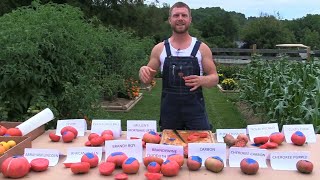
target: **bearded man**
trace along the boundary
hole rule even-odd
[[[210,88],[216,86],[218,82],[218,76],[210,48],[204,43],[191,36],[188,31],[192,20],[191,11],[188,5],[182,2],[177,2],[170,8],[168,20],[172,29],[172,34],[169,39],[156,45],[152,51],[148,65],[140,67],[139,76],[141,81],[146,84],[151,82],[159,69],[162,73],[162,87],[161,104],[160,119],[159,123],[161,132],[164,129],[189,130],[211,130],[212,126],[208,120],[202,91],[202,87]]]

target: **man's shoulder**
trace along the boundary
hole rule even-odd
[[[164,42],[159,42],[161,43],[156,44],[153,49],[153,51],[157,52],[161,52],[162,51],[164,46]]]

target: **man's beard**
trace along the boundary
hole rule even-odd
[[[189,28],[189,26],[183,25],[186,27],[182,28],[182,29],[177,26],[171,26],[172,30],[176,33],[179,34],[183,34],[187,32]]]

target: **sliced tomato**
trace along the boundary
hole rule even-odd
[[[199,140],[200,136],[199,134],[192,134],[188,136],[187,139],[188,141],[193,142]]]
[[[267,142],[266,144],[268,148],[269,149],[273,149],[278,147],[278,144],[273,142]]]
[[[66,168],[70,168],[73,163],[64,163],[64,165]]]
[[[115,180],[127,180],[128,179],[128,175],[124,173],[119,173],[114,176]]]
[[[86,141],[85,144],[85,146],[92,146],[90,141]]]
[[[34,171],[38,172],[47,170],[49,165],[49,160],[44,158],[35,158],[37,159],[33,159],[30,163],[31,167],[31,169]]]
[[[204,132],[200,132],[202,133],[199,133],[200,138],[207,138],[208,137],[208,133]]]
[[[154,173],[146,172],[145,175],[148,180],[160,180],[161,179],[163,175],[160,173]]]

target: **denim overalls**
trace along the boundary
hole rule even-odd
[[[203,95],[201,87],[193,91],[190,91],[191,87],[185,86],[185,80],[181,77],[192,75],[200,75],[200,69],[198,61],[196,55],[201,43],[200,40],[196,42],[190,56],[184,57],[172,56],[169,41],[166,39],[164,43],[167,55],[164,61],[162,79],[163,83],[162,88],[161,104],[160,121],[160,130],[166,129],[191,130],[211,130],[211,126],[208,121]]]

